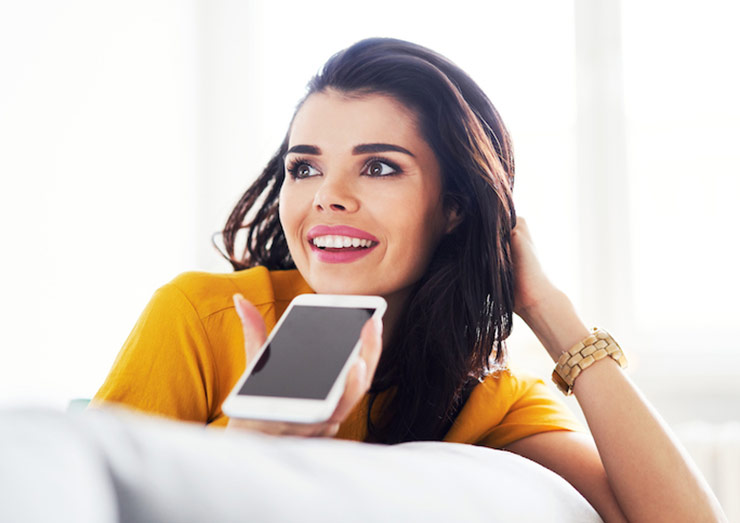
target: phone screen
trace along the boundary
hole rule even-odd
[[[363,326],[376,310],[371,308],[354,308],[323,306],[298,306],[292,308],[239,391],[240,395],[314,399],[326,398],[358,340]]]

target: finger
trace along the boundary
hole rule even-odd
[[[318,437],[332,435],[332,432],[334,424],[329,422],[322,422],[309,424],[303,423],[282,423],[280,429],[280,435],[286,436],[309,437]],[[338,431],[338,422],[334,432]]]
[[[281,429],[280,435],[285,436],[308,437],[313,437],[319,434],[324,429],[324,423],[313,424],[293,423],[283,423]]]
[[[263,319],[256,307],[247,300],[239,293],[233,295],[235,309],[240,318],[244,337],[245,348],[247,355],[247,362],[251,362],[267,338],[266,327]]]
[[[327,431],[327,423],[308,424],[285,422],[261,420],[231,418],[227,426],[230,429],[234,429],[252,431],[256,431],[264,434],[276,436],[287,436],[308,437],[320,435]]]
[[[332,415],[327,422],[329,424],[337,424],[343,422],[357,403],[365,393],[369,387],[369,381],[367,377],[367,366],[364,359],[361,356],[353,365],[348,374],[344,391]]]
[[[331,436],[337,432],[332,432],[333,425],[325,422],[315,424],[289,424],[291,427],[286,427],[280,435],[284,436],[303,437],[324,437]]]
[[[320,433],[317,433],[316,436],[323,437],[334,437],[338,432],[340,425],[339,423],[327,423],[323,424],[323,428]]]
[[[367,367],[367,378],[371,381],[378,364],[382,350],[382,334],[383,326],[380,318],[370,318],[365,324],[361,332],[361,342],[360,357],[365,360]]]
[[[513,235],[520,235],[524,238],[531,242],[531,234],[528,225],[526,221],[523,217],[517,216],[517,223],[513,231]]]
[[[253,431],[271,435],[280,435],[284,433],[286,429],[285,426],[286,424],[282,422],[271,422],[260,420],[233,418],[231,418],[226,426],[230,429],[235,429],[243,431]]]

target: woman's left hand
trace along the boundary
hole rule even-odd
[[[514,275],[514,312],[521,317],[525,317],[527,312],[540,305],[554,295],[561,294],[560,290],[555,287],[544,272],[537,257],[532,239],[526,222],[521,216],[517,216],[517,224],[512,231],[511,241]]]

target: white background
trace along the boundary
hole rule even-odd
[[[277,148],[307,81],[331,54],[367,36],[393,36],[426,45],[455,61],[483,86],[513,135],[517,165],[515,196],[519,214],[527,218],[548,274],[572,297],[587,323],[610,329],[630,357],[632,376],[671,423],[692,419],[739,419],[740,365],[737,327],[739,190],[740,138],[737,13],[730,2],[589,1],[457,2],[375,2],[360,6],[344,2],[134,1],[0,2],[0,212],[1,270],[0,405],[46,404],[64,407],[70,399],[94,395],[136,319],[156,288],[187,270],[229,272],[231,268],[210,245],[210,235],[221,228],[233,205]],[[553,365],[526,326],[518,320],[509,346],[514,360],[547,377]]]

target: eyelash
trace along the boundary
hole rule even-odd
[[[381,157],[371,157],[365,164],[364,169],[376,162],[385,164],[393,169],[395,172],[387,174],[377,175],[366,175],[373,178],[382,178],[394,176],[401,174],[402,172],[399,166],[385,158]],[[307,158],[295,157],[290,161],[286,167],[286,169],[290,174],[291,178],[296,179],[303,179],[311,177],[309,176],[304,176],[302,177],[298,176],[298,168],[303,164],[309,165],[311,167],[315,168]]]

